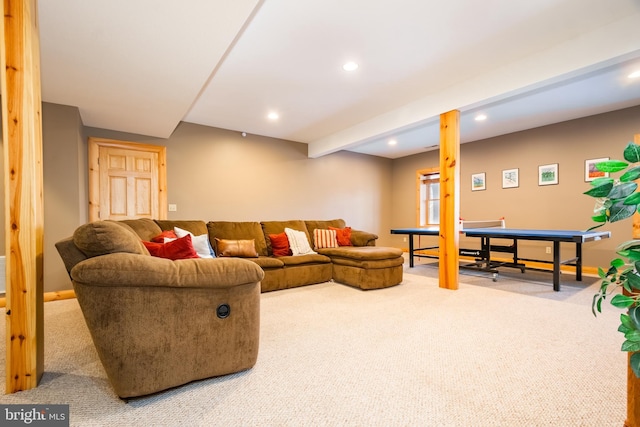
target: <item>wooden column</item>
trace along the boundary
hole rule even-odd
[[[2,26],[1,61],[3,139],[5,174],[4,180],[6,227],[6,392],[11,393],[36,387],[44,371],[43,296],[43,222],[42,143],[39,36],[36,0],[3,0],[4,17]]]
[[[460,177],[459,166],[460,142],[459,127],[459,111],[455,110],[440,115],[440,224],[439,247],[439,287],[454,290],[458,289],[459,277],[459,238],[460,226],[459,222],[460,214],[459,175]]]

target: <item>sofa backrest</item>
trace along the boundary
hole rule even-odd
[[[159,227],[154,220],[146,218],[136,219],[124,220],[118,221],[118,223],[127,225],[139,236],[141,240],[150,241],[154,237],[160,234],[162,230]]]
[[[284,232],[286,228],[304,232],[306,235],[309,243],[313,248],[313,242],[305,223],[303,220],[289,220],[285,221],[262,221],[261,225],[267,246],[267,251],[269,255],[272,255],[271,240],[269,237],[270,234],[279,234]]]
[[[175,227],[177,227],[190,232],[196,236],[208,234],[207,226],[205,221],[201,220],[155,220],[155,223],[163,230],[174,230]]]
[[[260,223],[256,222],[242,222],[220,221],[211,221],[206,224],[207,226],[210,241],[217,255],[219,253],[217,248],[215,239],[238,240],[249,240],[253,239],[255,242],[255,249],[259,256],[268,256],[267,245],[265,239]]]

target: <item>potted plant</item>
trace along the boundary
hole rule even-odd
[[[639,237],[626,241],[616,248],[617,257],[611,260],[607,269],[599,268],[598,273],[602,280],[599,292],[593,296],[592,309],[594,315],[602,311],[602,302],[611,297],[610,304],[625,311],[620,316],[620,324],[618,329],[625,337],[621,350],[629,353],[629,363],[627,399],[627,419],[624,425],[630,427],[640,426],[640,395],[638,401],[635,396],[640,393],[640,303],[640,241]],[[608,160],[596,164],[597,170],[617,175],[598,178],[591,182],[591,188],[583,194],[596,198],[596,204],[592,218],[597,224],[591,229],[610,223],[630,218],[638,211],[640,204],[640,192],[636,192],[638,185],[635,181],[640,178],[640,145],[630,141],[623,151],[624,160]]]

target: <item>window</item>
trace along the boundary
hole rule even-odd
[[[418,202],[418,226],[439,225],[440,194],[440,180],[439,170],[434,169],[428,170],[421,170],[417,172]]]

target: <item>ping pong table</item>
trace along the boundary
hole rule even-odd
[[[576,267],[576,280],[582,281],[582,244],[589,242],[597,241],[610,237],[610,232],[606,231],[547,230],[527,229],[514,229],[506,228],[504,220],[495,221],[463,221],[460,233],[470,237],[480,237],[480,249],[459,249],[460,255],[475,257],[475,262],[461,266],[493,273],[493,281],[497,280],[498,267],[504,267],[519,268],[523,273],[527,267],[522,261],[530,261],[553,264],[553,291],[560,291],[560,272],[561,265],[570,265]],[[410,268],[414,268],[414,257],[437,258],[437,256],[420,253],[418,251],[438,249],[438,246],[415,248],[414,241],[414,236],[439,236],[439,226],[434,226],[427,227],[391,229],[391,234],[408,235]],[[553,242],[553,261],[519,258],[518,253],[518,243],[521,240]],[[560,243],[575,243],[575,257],[567,260],[561,260]],[[491,252],[511,253],[511,259],[507,262],[491,260]],[[491,239],[507,239],[513,242],[509,245],[491,245]]]

